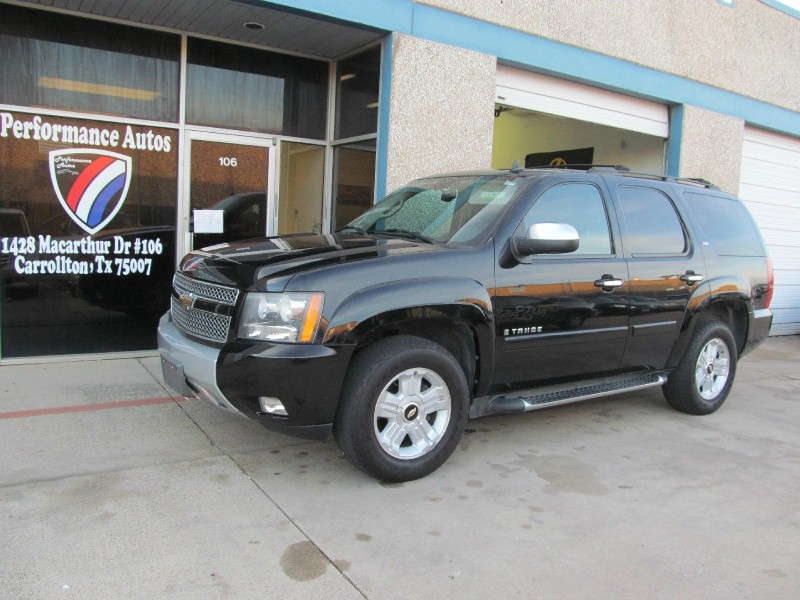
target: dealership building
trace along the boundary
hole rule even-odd
[[[800,333],[800,77],[800,3],[796,0],[608,0],[274,0],[41,0],[0,2],[0,264],[3,268],[0,307],[0,360],[82,354],[139,352],[155,349],[155,320],[167,308],[171,274],[178,258],[191,249],[229,240],[306,231],[332,233],[389,191],[421,175],[456,170],[568,164],[624,165],[639,172],[706,179],[743,198],[762,230],[775,270],[773,335]]]

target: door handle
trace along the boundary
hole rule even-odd
[[[704,278],[701,274],[697,274],[693,271],[689,270],[684,275],[680,276],[680,280],[681,280],[690,285],[696,284],[702,281]]]
[[[615,278],[611,275],[605,274],[599,279],[594,281],[595,286],[603,289],[603,291],[611,291],[615,288],[622,286],[624,282],[622,279]]]

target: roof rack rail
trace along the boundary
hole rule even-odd
[[[588,171],[607,171],[609,170],[618,172],[629,173],[631,172],[631,169],[624,165],[619,164],[615,165],[593,165]]]
[[[703,178],[678,177],[649,173],[636,172],[623,165],[583,164],[562,164],[558,165],[544,165],[533,167],[526,167],[526,169],[567,169],[584,170],[588,172],[615,172],[622,176],[647,178],[666,182],[686,184],[714,190],[721,190],[718,186]],[[521,170],[517,161],[510,170],[514,173],[519,173]]]
[[[701,186],[708,189],[719,190],[720,188],[714,184],[707,180],[702,178],[685,178],[669,178],[669,179],[678,183],[684,183],[692,185],[696,185]]]
[[[609,170],[625,172],[630,172],[629,168],[622,165],[609,165],[587,164],[574,164],[564,163],[566,164],[546,165],[538,165],[534,167],[525,167],[531,169],[570,169],[591,171],[596,170],[600,171],[603,170]]]
[[[665,175],[661,175],[649,173],[641,173],[632,172],[621,174],[624,176],[648,178],[662,181],[672,183],[687,184],[714,190],[720,190],[720,188],[707,180],[699,178],[684,178]]]

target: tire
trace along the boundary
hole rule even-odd
[[[334,435],[341,450],[354,466],[383,482],[404,482],[424,477],[441,466],[456,448],[464,431],[468,414],[469,394],[464,373],[456,359],[442,347],[428,340],[410,336],[397,336],[380,340],[357,355],[350,368],[341,399],[334,426]]]
[[[670,376],[663,388],[663,392],[669,404],[677,410],[694,415],[705,415],[714,412],[723,404],[732,386],[737,366],[737,352],[735,342],[729,328],[717,320],[708,320],[699,324],[680,363]]]

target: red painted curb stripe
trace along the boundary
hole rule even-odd
[[[119,401],[91,404],[57,407],[19,411],[0,413],[0,419],[8,419],[71,413],[120,408],[164,404],[175,402],[181,402],[188,399],[180,395],[164,397]]]

